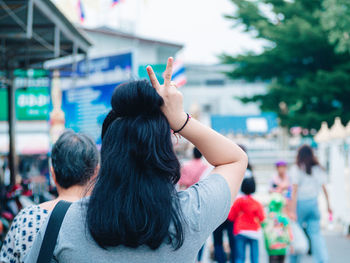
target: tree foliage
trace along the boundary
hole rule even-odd
[[[324,12],[322,13],[321,22],[323,26],[329,33],[329,39],[331,43],[336,44],[336,51],[340,53],[345,52],[350,52],[350,0],[324,0],[323,4]]]
[[[231,0],[237,8],[234,14],[225,16],[233,21],[234,25],[243,26],[245,31],[253,34],[255,38],[267,40],[267,44],[261,54],[248,53],[235,56],[225,54],[220,57],[224,63],[235,65],[234,70],[227,73],[230,78],[241,78],[251,81],[261,80],[269,83],[267,93],[247,98],[241,98],[245,102],[258,102],[263,111],[272,111],[277,113],[281,120],[281,124],[286,127],[299,126],[306,128],[319,128],[322,121],[326,121],[331,124],[336,116],[341,116],[344,123],[350,120],[350,52],[346,51],[348,43],[343,44],[340,33],[336,36],[332,36],[336,30],[343,33],[349,31],[349,25],[339,27],[337,22],[331,23],[330,18],[337,21],[341,18],[336,17],[337,9],[331,12],[328,8],[331,2],[345,2],[349,0]],[[350,13],[348,8],[342,9],[349,22]]]

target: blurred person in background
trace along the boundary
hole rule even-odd
[[[185,164],[184,165],[181,170],[181,175],[180,179],[178,183],[180,188],[180,190],[185,190],[199,181],[205,173],[208,168],[208,166],[202,159],[202,155],[200,151],[195,147],[193,149],[193,159]],[[197,259],[198,263],[200,263],[202,258],[204,248],[204,244],[198,254]]]
[[[74,133],[73,131],[66,131],[60,137],[54,145],[52,149],[51,158],[51,173],[58,191],[58,197],[54,200],[43,203],[39,205],[31,206],[22,209],[14,219],[9,231],[7,234],[1,250],[0,261],[3,263],[20,263],[24,261],[24,257],[30,249],[41,226],[51,211],[60,200],[73,202],[82,198],[87,193],[89,184],[92,178],[97,175],[99,160],[99,153],[94,142],[86,135]]]
[[[184,190],[191,186],[199,181],[205,172],[208,168],[208,166],[202,159],[202,155],[200,151],[195,147],[194,146],[193,153],[193,159],[190,161],[184,164],[181,170],[181,175],[180,179],[178,183],[180,188],[180,190]]]
[[[321,234],[320,223],[320,214],[318,202],[318,197],[321,190],[324,192],[326,199],[329,214],[333,213],[332,212],[326,187],[327,176],[324,170],[320,165],[311,147],[307,145],[304,145],[299,148],[295,165],[291,169],[290,174],[292,182],[292,201],[290,214],[290,218],[297,221],[302,228],[306,224],[306,231],[310,239],[312,254],[315,262],[320,263],[328,262],[328,253],[325,241]],[[301,260],[301,255],[291,255],[291,263],[299,263]]]
[[[269,203],[267,216],[262,225],[264,233],[265,247],[269,256],[269,263],[284,263],[292,237],[290,222],[288,218],[284,212],[284,208],[286,203],[286,199],[279,193],[276,192],[271,194]]]
[[[126,262],[140,263],[151,262],[195,262],[199,250],[208,237],[226,218],[232,203],[240,187],[247,165],[247,158],[244,152],[233,142],[208,127],[204,126],[184,112],[182,94],[171,81],[173,64],[173,59],[169,57],[164,77],[164,85],[160,85],[151,67],[147,67],[152,85],[147,81],[133,81],[119,85],[114,91],[111,99],[112,109],[103,122],[101,156],[101,168],[90,197],[84,199],[71,205],[65,217],[59,233],[53,257],[59,262]],[[183,191],[176,191],[176,185],[180,177],[180,164],[175,154],[171,137],[173,133],[178,133],[197,147],[206,159],[214,168],[209,176]],[[35,262],[38,256],[47,224],[44,224],[25,262]]]
[[[291,199],[291,191],[292,189],[290,179],[288,175],[287,174],[287,162],[286,162],[282,160],[277,162],[275,164],[277,172],[273,177],[271,181],[270,188],[270,193],[275,192],[283,194],[287,199]]]
[[[229,259],[231,263],[235,262],[236,255],[235,240],[233,232],[234,222],[231,220],[227,219],[224,223],[219,226],[213,233],[214,247],[214,259],[219,263],[226,263],[227,261],[227,254],[225,250],[224,241],[224,232],[226,232],[228,238],[230,250]],[[250,162],[248,161],[247,169],[246,169],[245,173],[244,178],[252,177],[253,175],[253,168]],[[238,145],[246,154],[247,152],[246,147],[242,145]],[[238,196],[238,197],[242,194],[241,190]]]
[[[265,218],[263,206],[251,196],[256,190],[256,185],[254,176],[244,178],[242,183],[241,192],[244,194],[236,200],[233,205],[229,214],[228,219],[234,222],[234,227],[233,232],[235,236],[236,258],[236,263],[245,263],[246,249],[247,243],[250,247],[250,263],[259,263],[259,240],[261,236],[261,224]]]
[[[11,172],[10,174],[9,163],[7,159],[4,163],[4,175],[3,182],[5,186],[9,186],[10,184],[10,176]]]
[[[213,233],[214,243],[214,259],[219,263],[226,263],[227,261],[227,256],[224,247],[224,232],[226,231],[227,236],[228,238],[230,250],[230,255],[229,259],[230,263],[234,263],[235,261],[235,243],[233,231],[233,222],[227,219],[226,220],[226,221],[219,226]]]
[[[1,184],[3,184],[4,176],[5,162],[4,157],[0,156],[0,180]]]

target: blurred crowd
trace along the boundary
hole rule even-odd
[[[12,222],[17,214],[24,208],[35,204],[51,200],[57,195],[56,187],[51,182],[48,167],[49,167],[48,156],[21,156],[19,162],[19,173],[16,177],[16,181],[12,186],[10,183],[10,173],[7,158],[3,157],[0,157],[0,244],[2,245],[5,235],[8,231]]]
[[[208,248],[212,259],[220,263],[229,261],[238,263],[245,262],[248,254],[251,263],[257,263],[263,253],[268,255],[270,263],[284,263],[288,256],[291,263],[300,262],[302,256],[308,253],[312,255],[317,262],[326,262],[328,257],[326,247],[320,231],[320,215],[318,207],[318,195],[323,189],[328,205],[328,210],[331,218],[332,211],[329,205],[326,187],[326,174],[324,170],[319,164],[311,147],[304,145],[298,151],[297,158],[295,164],[288,164],[285,160],[280,160],[275,163],[275,172],[271,177],[269,189],[269,202],[263,204],[253,197],[257,187],[253,165],[249,163],[242,184],[241,189],[231,209],[227,219],[213,233],[213,246]],[[1,177],[2,181],[0,192],[1,199],[0,232],[3,243],[1,257],[3,263],[15,254],[20,260],[23,253],[23,247],[30,248],[30,242],[20,241],[15,245],[16,233],[24,230],[18,225],[10,223],[15,219],[14,223],[28,220],[25,207],[32,207],[37,203],[47,202],[45,206],[37,206],[34,215],[40,215],[43,221],[47,216],[47,211],[51,211],[56,203],[62,199],[75,201],[82,197],[81,192],[75,191],[73,186],[85,184],[89,178],[94,176],[98,167],[98,152],[93,142],[86,137],[82,137],[71,132],[65,132],[52,150],[51,174],[56,187],[47,187],[46,175],[37,171],[37,176],[26,176],[19,177],[15,185],[9,187],[8,172],[6,162],[2,161]],[[212,168],[202,157],[201,153],[197,148],[193,148],[193,158],[181,166],[181,177],[177,186],[179,191],[187,189],[209,175]],[[67,160],[63,159],[67,153],[62,148],[68,149],[77,138],[81,140],[81,145],[76,144],[74,150],[78,152],[80,147],[90,150],[95,162],[82,170],[83,163],[77,164],[77,168],[73,164],[63,165]],[[198,254],[198,262],[203,261],[204,244]],[[8,253],[8,247],[15,247],[16,252]],[[35,168],[27,165],[26,171],[30,171]],[[262,247],[266,249],[266,254],[259,251]],[[249,246],[249,253],[245,249]],[[78,174],[79,169],[83,174]],[[37,222],[38,227],[42,222]],[[226,232],[227,238],[223,238]],[[263,245],[258,243],[264,241]]]
[[[313,256],[316,262],[327,262],[328,256],[326,245],[321,234],[318,198],[319,193],[323,191],[326,198],[330,221],[332,216],[326,185],[326,172],[320,165],[311,147],[305,144],[298,149],[296,163],[289,164],[283,160],[278,160],[275,164],[275,172],[271,177],[269,188],[269,203],[262,203],[253,197],[257,187],[254,172],[253,165],[249,163],[240,191],[230,211],[227,220],[213,232],[213,245],[210,249],[211,258],[215,261],[221,263],[229,261],[239,263],[246,262],[246,257],[249,253],[250,263],[258,263],[261,256],[267,254],[269,263],[281,263],[286,262],[288,256],[291,263],[301,262],[303,255],[309,254]],[[193,148],[193,159],[184,164],[182,168],[182,174],[179,184],[179,189],[186,189],[208,175],[211,169],[202,158],[198,149]],[[198,255],[198,263],[203,259],[203,246]],[[266,250],[263,254],[258,250],[262,247]],[[248,245],[250,248],[248,254],[246,250]],[[224,233],[228,235],[224,239]],[[241,145],[242,150],[246,149]]]

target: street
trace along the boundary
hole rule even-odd
[[[339,233],[333,233],[329,232],[325,234],[327,246],[328,248],[330,263],[349,263],[350,261],[350,239]],[[301,262],[304,263],[312,263],[313,261],[311,257],[307,257]]]
[[[339,232],[326,232],[324,235],[326,239],[327,246],[329,254],[329,263],[350,263],[350,238],[346,237]],[[206,250],[205,248],[204,254],[203,263],[209,263],[213,262],[209,257],[209,252],[207,248],[211,246],[211,240],[209,239],[206,245]],[[260,263],[267,263],[268,261],[267,256],[265,252],[260,245]],[[300,263],[312,263],[314,262],[311,256],[305,256]],[[250,262],[249,257],[249,251],[247,248],[247,252],[246,263]],[[286,263],[290,262],[287,259]]]

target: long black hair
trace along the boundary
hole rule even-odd
[[[87,226],[93,238],[101,248],[122,245],[134,248],[144,245],[156,250],[164,241],[172,245],[175,250],[182,246],[184,238],[183,223],[184,221],[175,186],[180,177],[180,164],[174,152],[171,140],[171,132],[169,124],[161,109],[164,102],[148,81],[135,81],[117,86],[114,92],[111,101],[112,109],[105,119],[102,131],[101,168],[89,201],[87,212]]]
[[[312,148],[308,145],[303,145],[299,148],[297,156],[297,164],[299,168],[304,169],[307,174],[310,175],[312,174],[312,167],[318,165],[319,165],[319,163],[316,157],[313,152]]]

